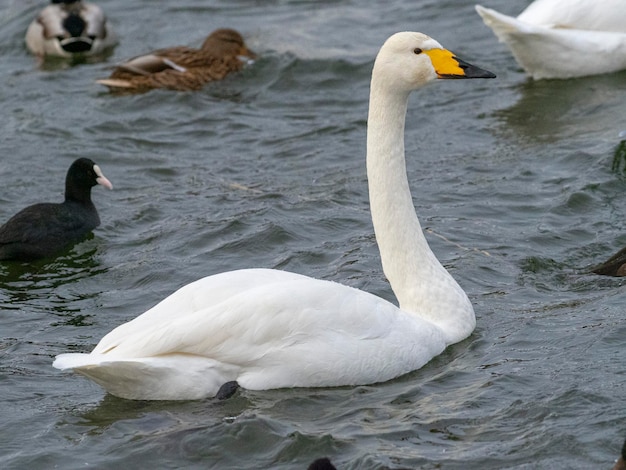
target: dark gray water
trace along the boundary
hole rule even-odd
[[[79,155],[93,158],[116,187],[111,193],[97,186],[92,193],[103,222],[92,237],[53,261],[0,266],[0,452],[3,469],[172,468],[304,469],[316,457],[328,455],[340,469],[610,469],[626,434],[624,381],[625,289],[622,280],[585,275],[585,269],[625,246],[626,180],[622,164],[613,169],[613,154],[626,123],[626,73],[564,81],[530,82],[466,1],[198,1],[102,1],[122,40],[109,62],[39,69],[23,45],[23,32],[44,1],[0,0],[0,101],[2,105],[0,180],[0,222],[31,202],[61,199],[66,168]],[[476,333],[416,372],[384,384],[345,388],[244,391],[226,402],[133,402],[106,395],[96,384],[50,367],[56,353],[90,350],[107,331],[136,316],[184,284],[213,273],[245,267],[279,268],[345,283],[393,300],[393,294],[383,276],[369,216],[364,161],[369,76],[376,51],[390,33],[420,29],[466,59],[497,73],[497,80],[440,82],[414,95],[409,109],[406,146],[415,205],[433,250],[465,289],[476,308]],[[209,32],[224,25],[240,30],[261,59],[242,73],[196,93],[153,92],[138,96],[113,97],[95,83],[114,62],[155,48],[181,44],[198,45]],[[529,1],[491,0],[488,5],[506,13],[519,13]]]

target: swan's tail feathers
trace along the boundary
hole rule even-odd
[[[85,376],[99,385],[113,395],[123,398],[141,400],[188,400],[214,397],[224,383],[236,380],[238,368],[205,357],[186,354],[173,354],[153,357],[135,358],[122,358],[104,354],[93,353],[87,354],[70,353],[57,356],[53,364],[56,369],[71,370]]]
[[[475,8],[478,13],[481,17],[486,25],[493,30],[496,35],[501,41],[506,42],[505,38],[510,35],[515,33],[530,34],[536,29],[536,26],[520,21],[513,17],[502,14],[492,9],[486,8],[480,5],[476,5]]]
[[[133,84],[127,80],[119,79],[100,79],[95,82],[113,89],[129,89],[134,88]]]
[[[93,367],[97,367],[102,362],[106,361],[106,356],[95,354],[68,353],[66,354],[62,354],[56,357],[53,363],[53,367],[62,370],[69,370]]]
[[[491,9],[476,5],[476,10],[487,26],[491,29],[500,42],[504,43],[509,48],[515,59],[529,75],[536,79],[543,78],[550,78],[559,76],[559,65],[555,65],[560,56],[558,52],[562,50],[561,45],[553,46],[554,39],[549,36],[549,28],[524,22]]]

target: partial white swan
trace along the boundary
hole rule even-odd
[[[626,0],[537,0],[530,5],[516,18],[505,15],[491,9],[476,5],[476,9],[486,25],[492,29],[500,41],[508,46],[516,60],[530,76],[537,79],[577,77],[615,72],[626,68]]]
[[[80,0],[52,0],[52,4],[41,10],[36,19],[32,21],[27,30],[25,39],[28,49],[34,54],[41,57],[46,56],[68,58],[79,56],[91,56],[104,54],[113,48],[118,41],[103,11],[98,5]]]
[[[367,144],[367,167],[372,217],[385,273],[399,301],[400,308],[372,294],[336,283],[278,270],[250,269],[227,272],[204,278],[185,286],[137,318],[116,328],[104,337],[90,354],[61,354],[53,361],[56,368],[71,369],[90,378],[115,396],[132,399],[198,399],[224,392],[223,385],[237,384],[252,390],[292,387],[342,386],[382,382],[420,368],[448,346],[469,336],[475,327],[475,315],[468,297],[430,250],[415,213],[406,174],[404,148],[404,126],[409,92],[438,78],[493,78],[493,74],[463,62],[432,39],[420,33],[402,32],[391,36],[380,49],[372,72]]]

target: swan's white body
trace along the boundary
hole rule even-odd
[[[194,399],[215,395],[221,385],[234,379],[244,388],[255,390],[272,388],[352,385],[387,380],[418,368],[444,350],[450,339],[435,324],[401,311],[391,303],[365,292],[339,284],[277,270],[251,269],[228,272],[205,278],[185,286],[139,317],[117,328],[103,338],[91,354],[69,354],[58,356],[54,367],[72,368],[90,378],[115,395],[127,398],[156,399]]]
[[[90,378],[116,396],[134,399],[195,399],[215,395],[223,383],[235,381],[244,388],[255,390],[288,387],[309,387],[365,384],[385,381],[421,367],[451,344],[468,337],[475,327],[474,311],[465,293],[437,260],[427,244],[414,210],[407,180],[404,156],[404,123],[409,92],[436,78],[452,78],[472,69],[492,75],[472,66],[462,71],[455,59],[435,41],[419,33],[398,33],[387,41],[378,55],[372,76],[368,133],[367,166],[373,222],[385,272],[399,300],[400,307],[366,292],[336,283],[278,270],[250,269],[228,272],[204,278],[185,286],[140,316],[108,333],[90,354],[62,354],[55,359],[54,366],[60,369],[72,369]],[[442,57],[449,62],[440,72],[432,65]]]
[[[61,3],[49,5],[43,9],[28,27],[25,39],[28,48],[34,55],[68,58],[78,56],[94,56],[104,54],[112,49],[118,43],[118,39],[106,18],[105,14],[99,6],[92,3],[79,1],[68,5]],[[81,34],[73,36],[64,25],[64,21],[72,14],[78,16],[84,23],[84,28]]]
[[[487,26],[492,29],[500,41],[506,44],[519,64],[535,79],[576,77],[615,72],[626,68],[626,0],[536,0],[515,18],[500,13],[494,10],[477,5],[476,9]]]

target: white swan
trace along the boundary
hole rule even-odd
[[[104,54],[110,50],[117,44],[118,40],[99,5],[78,0],[52,0],[52,4],[41,10],[36,19],[31,22],[27,30],[25,39],[28,49],[37,56],[47,56],[69,58],[77,56],[91,56]]]
[[[90,354],[60,354],[54,362],[54,368],[74,370],[90,378],[114,395],[131,399],[196,399],[215,395],[223,385],[236,383],[247,389],[356,385],[385,381],[419,368],[450,345],[469,336],[475,327],[475,315],[471,304],[464,292],[431,252],[415,214],[406,174],[404,151],[404,123],[410,91],[438,78],[493,78],[493,74],[461,61],[434,40],[420,33],[404,32],[389,37],[378,53],[372,74],[367,144],[367,168],[372,216],[384,270],[399,301],[400,307],[366,292],[336,283],[278,270],[250,269],[227,272],[204,278],[185,286],[140,316],[108,333]]]
[[[505,43],[510,49],[517,62],[535,79],[579,77],[583,76],[615,72],[626,68],[626,0],[537,0],[530,5],[516,18],[508,16],[476,4],[476,9],[486,25],[492,29],[500,41]]]

